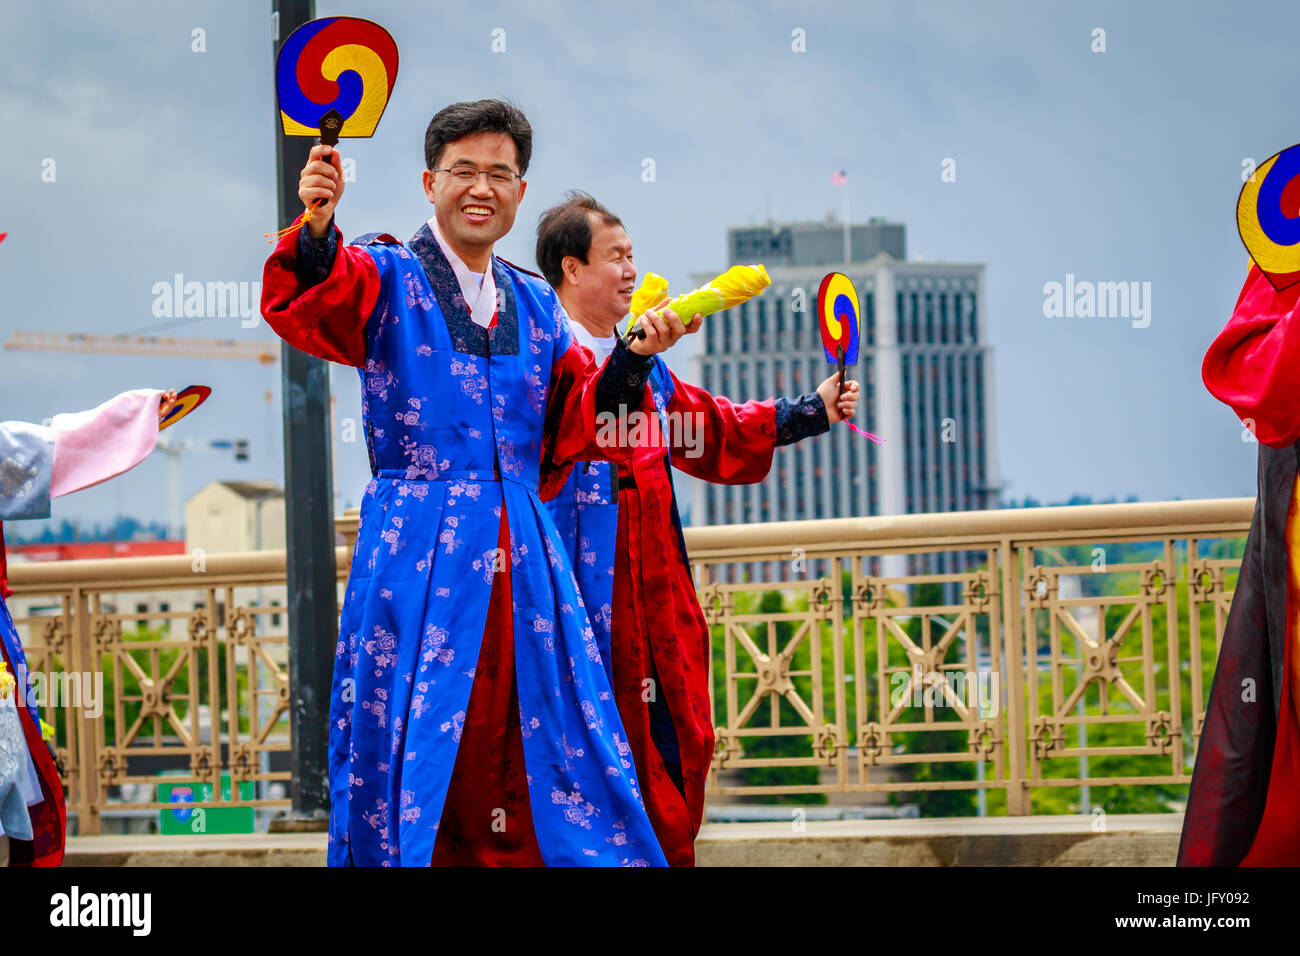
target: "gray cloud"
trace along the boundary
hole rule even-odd
[[[348,235],[379,228],[407,237],[429,213],[418,187],[424,127],[434,111],[451,100],[501,94],[521,104],[537,129],[529,193],[501,254],[531,264],[535,218],[568,188],[586,188],[619,212],[634,238],[640,268],[663,273],[676,288],[724,262],[726,227],[768,217],[818,218],[841,205],[828,173],[848,169],[855,219],[877,214],[908,223],[910,251],[932,260],[987,261],[989,325],[996,356],[999,455],[1012,494],[1051,499],[1078,493],[1156,498],[1251,495],[1256,447],[1242,443],[1235,417],[1206,393],[1198,377],[1203,350],[1227,319],[1246,269],[1232,215],[1244,156],[1260,160],[1299,137],[1290,118],[1298,92],[1289,45],[1297,17],[1291,4],[1265,1],[1234,12],[1209,3],[968,4],[734,3],[481,3],[453,18],[444,3],[319,4],[319,15],[366,15],[388,27],[402,50],[398,86],[375,140],[344,143],[358,170],[338,217]],[[178,273],[202,281],[258,280],[267,249],[260,234],[276,228],[269,3],[10,3],[0,33],[0,115],[4,121],[0,263],[0,337],[20,328],[120,332],[153,325],[151,286]],[[0,417],[38,419],[138,385],[213,384],[213,402],[186,425],[190,437],[249,437],[255,446],[248,466],[201,454],[186,461],[186,493],[217,477],[282,477],[275,372],[232,363],[3,352]],[[1042,286],[1071,272],[1084,279],[1152,282],[1152,326],[1042,317]],[[118,511],[163,519],[161,463],[150,463],[105,488],[60,501],[55,518],[105,519]],[[340,504],[358,499],[368,471],[363,447],[344,445],[336,470]],[[269,330],[216,319],[180,326],[177,335],[269,338]],[[339,417],[360,417],[355,374],[335,371]],[[957,160],[958,182],[940,183],[940,162]],[[58,161],[58,182],[40,182],[43,158]],[[1107,30],[1107,53],[1089,51],[1093,28]],[[206,30],[207,53],[190,52],[193,28]],[[493,28],[506,29],[507,52],[490,52]],[[656,159],[657,182],[640,181],[643,158]],[[806,30],[807,53],[791,52],[793,29]],[[689,376],[685,350],[671,364]]]

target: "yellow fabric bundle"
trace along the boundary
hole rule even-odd
[[[0,699],[8,699],[12,694],[16,685],[15,677],[8,670],[6,663],[0,660]]]
[[[638,318],[648,309],[666,296],[668,288],[667,280],[654,273],[648,273],[643,280],[642,284],[634,293],[630,307],[630,311],[633,316]]]
[[[762,264],[744,266],[734,266],[708,284],[671,300],[667,305],[685,324],[689,324],[697,313],[706,316],[739,304],[761,293],[770,285],[771,280]],[[667,282],[651,272],[633,297],[632,314],[636,318],[667,293]]]

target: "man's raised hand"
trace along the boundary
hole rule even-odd
[[[826,409],[828,420],[831,424],[854,417],[861,389],[857,382],[850,380],[844,382],[843,394],[839,395],[839,376],[836,372],[819,385],[817,391],[821,398]]]
[[[304,205],[311,209],[311,218],[306,227],[311,235],[320,238],[326,235],[328,226],[344,189],[344,184],[341,157],[336,147],[318,145],[311,149],[308,162],[304,167],[300,175],[298,194]],[[326,202],[319,207],[314,205],[321,198]]]
[[[665,305],[647,310],[640,318],[639,326],[645,330],[645,338],[633,340],[629,348],[634,352],[643,355],[652,355],[666,350],[678,341],[688,330],[676,313]],[[698,313],[693,318],[692,325],[696,331],[704,316]]]

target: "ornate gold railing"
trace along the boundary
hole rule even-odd
[[[700,598],[714,635],[716,749],[709,782],[714,795],[985,791],[1005,801],[988,812],[1030,813],[1031,795],[1064,788],[1163,787],[1176,799],[1189,774],[1230,599],[1227,577],[1235,573],[1254,505],[1253,498],[1004,510],[704,528],[686,532]],[[949,574],[891,573],[889,556],[969,554],[966,570]],[[737,564],[777,573],[775,583],[730,582]],[[1156,553],[1138,561],[1116,563],[1116,556],[1142,542]],[[755,606],[754,593],[783,591],[782,610]],[[728,771],[767,769],[766,780],[748,785]],[[744,755],[778,739],[786,744],[781,755]],[[771,770],[818,767],[806,781]],[[1068,549],[1086,552],[1084,563],[1068,564]],[[1105,772],[1119,758],[1131,758],[1119,772]]]
[[[1080,788],[1142,787],[1176,796],[1190,769],[1253,498],[839,519],[686,530],[702,607],[713,634],[712,684],[717,741],[708,792],[717,796],[834,794],[987,794],[990,813],[1062,809],[1051,796]],[[286,645],[264,622],[275,610],[256,598],[256,588],[284,587],[283,552],[71,562],[11,567],[16,609],[38,598],[44,608],[16,618],[33,670],[55,683],[61,673],[111,675],[112,692],[96,718],[75,700],[61,702],[57,750],[82,833],[96,833],[112,787],[153,780],[132,768],[142,757],[181,756],[193,781],[213,785],[213,806],[287,806],[287,798],[241,798],[236,782],[286,781],[290,772],[266,770],[266,755],[288,751]],[[193,592],[192,606],[145,614],[119,605],[136,592]],[[941,554],[964,555],[963,570],[922,574],[894,564]],[[337,521],[349,544],[335,550],[342,582],[357,523],[353,512]],[[143,800],[112,803],[115,809],[160,810],[173,804]],[[223,772],[232,777],[229,800],[218,797]],[[1118,562],[1137,543],[1152,553]]]
[[[240,784],[280,782],[286,794],[290,771],[267,768],[271,754],[287,755],[289,689],[285,627],[268,627],[268,621],[284,620],[285,608],[265,601],[268,592],[284,595],[285,552],[207,555],[197,550],[193,555],[10,565],[10,604],[32,675],[32,689],[46,722],[56,726],[55,751],[68,792],[68,811],[76,815],[80,834],[100,833],[102,812],[174,810],[178,804],[150,799],[110,799],[110,787],[152,795],[161,768],[180,768],[166,783],[211,785],[212,799],[187,802],[186,807],[209,808],[289,806],[288,797],[242,796]],[[346,575],[347,555],[342,547],[335,550],[341,575]]]

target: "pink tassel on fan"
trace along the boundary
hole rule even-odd
[[[845,420],[845,424],[847,424],[850,429],[866,437],[877,444],[884,444],[885,440],[856,426],[852,422]]]

